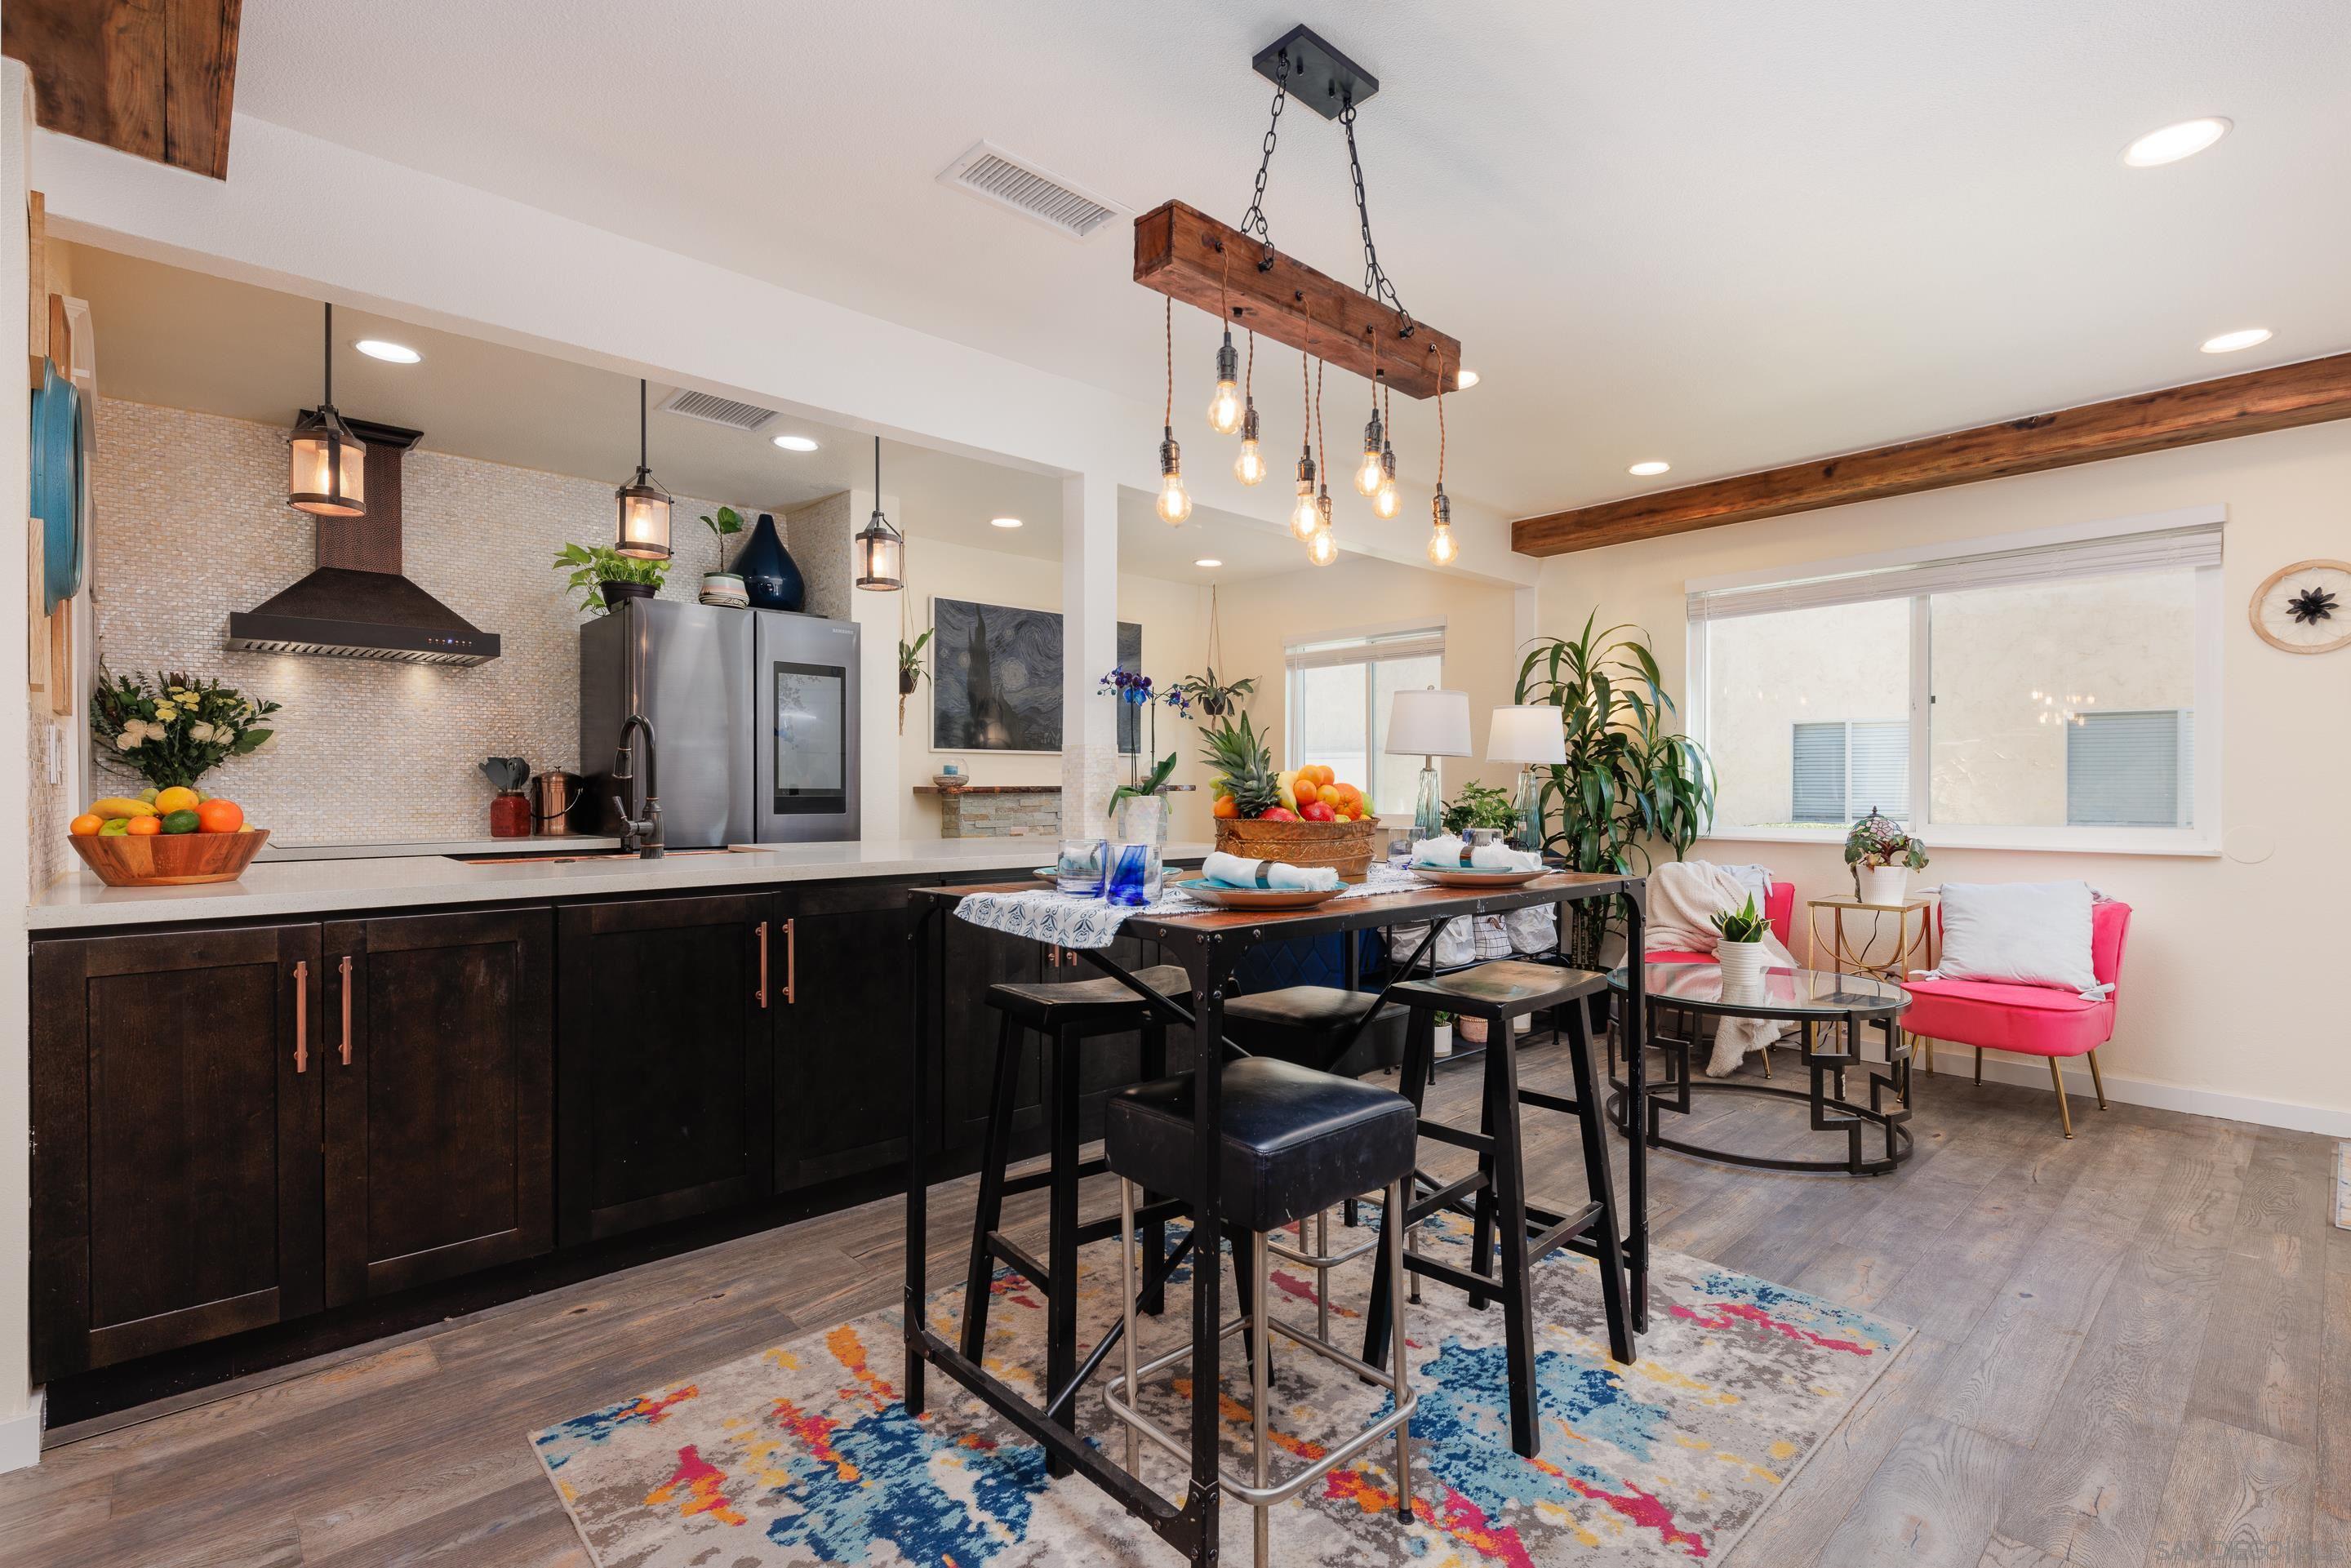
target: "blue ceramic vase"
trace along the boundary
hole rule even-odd
[[[747,542],[734,559],[731,570],[744,580],[752,609],[801,612],[805,601],[805,581],[799,570],[781,540],[772,514],[761,513]]]

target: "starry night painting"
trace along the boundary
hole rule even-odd
[[[934,665],[932,750],[1058,753],[1062,746],[1063,624],[1061,613],[940,598],[932,600]],[[1119,668],[1141,670],[1142,627],[1122,621],[1115,629]],[[1137,711],[1122,707],[1119,716],[1121,752],[1132,753],[1137,745]]]

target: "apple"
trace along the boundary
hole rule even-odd
[[[1320,822],[1330,822],[1336,820],[1332,805],[1318,800],[1302,806],[1298,815],[1305,821]]]
[[[1264,821],[1292,821],[1300,820],[1297,814],[1288,809],[1277,806],[1270,809],[1261,813],[1258,820]]]

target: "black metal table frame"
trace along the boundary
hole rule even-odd
[[[944,1009],[935,989],[944,977],[945,922],[969,887],[912,889],[915,993],[910,1054],[904,1398],[910,1416],[925,1411],[926,1369],[935,1366],[1046,1449],[1049,1457],[1092,1481],[1196,1566],[1217,1561],[1222,1488],[1217,1469],[1221,1343],[1218,1291],[1193,1290],[1191,1470],[1185,1501],[1177,1506],[1076,1436],[1075,1424],[1060,1421],[1115,1343],[1115,1331],[1102,1339],[1043,1408],[970,1359],[927,1323],[927,1135],[934,1054],[944,1062]],[[1640,952],[1646,922],[1646,883],[1636,876],[1578,874],[1576,883],[1430,896],[1447,889],[1422,889],[1401,909],[1384,896],[1334,901],[1311,910],[1235,925],[1227,912],[1130,917],[1120,933],[1159,942],[1164,961],[1179,961],[1189,977],[1196,1010],[1155,992],[1100,949],[1076,949],[1098,968],[1196,1031],[1195,1063],[1208,1061],[1207,1041],[1223,1042],[1223,1003],[1242,954],[1263,943],[1427,922],[1430,930],[1415,959],[1453,919],[1553,904],[1561,908],[1559,941],[1567,940],[1567,905],[1611,896],[1623,903],[1629,952]],[[1188,1237],[1146,1270],[1142,1297],[1152,1297],[1187,1252],[1215,1260],[1222,1249],[1217,1218],[1221,1072],[1193,1074],[1196,1207]],[[1623,1241],[1635,1329],[1646,1330],[1649,1252],[1646,1161],[1642,1140],[1632,1138]],[[1641,1092],[1643,981],[1635,976],[1626,1027],[1633,1085]],[[1412,971],[1408,961],[1388,983],[1392,988]],[[1195,1280],[1215,1279],[1215,1268],[1199,1268]]]
[[[1646,1145],[1744,1168],[1876,1176],[1892,1171],[1914,1153],[1914,1137],[1906,1124],[1913,1115],[1912,1051],[1897,1020],[1909,1005],[1907,993],[1880,1006],[1841,1009],[1832,1016],[1800,1017],[1801,1061],[1808,1071],[1808,1085],[1801,1089],[1750,1082],[1698,1078],[1692,1071],[1692,1054],[1700,1043],[1698,1017],[1783,1018],[1791,1014],[1787,1004],[1695,1001],[1649,993],[1632,980],[1651,966],[1626,966],[1628,987],[1620,1014],[1630,1016],[1646,1006],[1651,1017],[1646,1045],[1667,1055],[1668,1074],[1651,1083],[1628,1049],[1626,1077],[1618,1077],[1611,1051],[1609,1117],[1632,1137],[1635,1103],[1646,1105]],[[1691,1113],[1693,1091],[1752,1094],[1807,1103],[1813,1130],[1845,1133],[1846,1151],[1844,1159],[1797,1159],[1750,1155],[1665,1136],[1661,1130],[1662,1112]],[[1887,1058],[1882,1064],[1860,1056],[1861,1030],[1872,1022],[1883,1030]],[[1854,1103],[1846,1095],[1846,1074],[1853,1070],[1863,1072],[1870,1083],[1867,1105]],[[1862,1145],[1865,1128],[1875,1125],[1884,1132],[1884,1154],[1865,1158]],[[1677,1034],[1668,1032],[1656,1017],[1671,1010],[1688,1014],[1691,1022]],[[1898,1103],[1890,1108],[1884,1101],[1889,1088]]]

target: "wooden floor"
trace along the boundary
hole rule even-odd
[[[2168,1113],[2075,1103],[2078,1138],[2063,1141],[2049,1094],[1946,1075],[1922,1082],[1918,1156],[1886,1178],[1767,1175],[1658,1155],[1652,1203],[1659,1244],[1916,1324],[1918,1337],[1737,1550],[1739,1568],[1900,1563],[1987,1568],[2194,1563],[2351,1563],[2351,1234],[2331,1227],[2332,1141]],[[902,1245],[899,1206],[876,1205],[644,1266],[296,1369],[52,1448],[37,1469],[0,1477],[0,1563],[79,1565],[463,1564],[476,1568],[589,1563],[523,1437],[531,1429],[895,1301]],[[1743,1096],[1719,1096],[1717,1134],[1756,1150],[1802,1142],[1800,1113]],[[934,1201],[934,1279],[956,1274],[971,1196],[964,1184]],[[1530,1114],[1540,1170],[1572,1148],[1557,1118]],[[1458,1107],[1474,1094],[1473,1072],[1441,1078],[1434,1103]],[[1525,1064],[1530,1083],[1556,1080],[1552,1051],[1534,1051]]]

